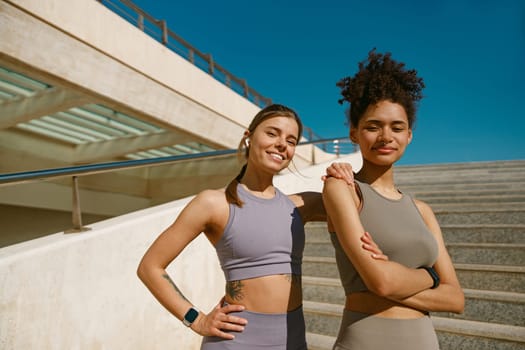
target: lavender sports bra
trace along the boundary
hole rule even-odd
[[[239,184],[236,189],[243,204],[242,208],[232,204],[228,205],[230,210],[229,218],[222,236],[215,246],[219,260],[227,281],[240,280],[275,274],[301,274],[301,266],[305,240],[304,225],[297,208],[290,199],[276,188],[276,195],[270,199],[259,198],[249,192]]]

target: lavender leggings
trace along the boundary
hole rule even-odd
[[[431,319],[427,316],[415,319],[399,319],[385,318],[344,310],[343,317],[338,337],[333,349],[336,350],[374,350],[378,349],[399,350],[439,350],[439,346],[436,334]]]
[[[302,307],[285,314],[272,314],[258,313],[249,311],[235,312],[236,316],[243,317],[249,321],[243,332],[232,332],[236,338],[232,340],[227,340],[216,337],[204,337],[201,346],[201,350],[306,350],[305,329],[304,315]]]

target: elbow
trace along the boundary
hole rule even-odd
[[[440,308],[436,311],[443,311],[450,312],[458,314],[463,314],[465,307],[465,298],[464,293],[462,289],[458,284],[454,283],[449,284],[445,282],[440,285],[436,290],[442,290],[443,297],[440,299],[447,302],[442,305],[444,306]]]
[[[464,311],[465,305],[465,301],[464,294],[462,290],[459,290],[458,294],[453,300],[452,310],[451,311],[457,314],[462,314]]]
[[[147,267],[143,260],[138,265],[136,273],[139,279],[143,282],[146,280],[147,272]]]
[[[387,298],[391,298],[396,297],[396,290],[395,281],[389,279],[387,274],[384,273],[371,280],[367,284],[367,288],[373,293],[381,297]]]

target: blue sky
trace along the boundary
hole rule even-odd
[[[425,97],[420,104],[413,140],[400,164],[420,164],[525,159],[525,126],[523,105],[525,101],[525,0],[491,0],[397,1],[379,0],[373,1],[335,0],[247,1],[243,0],[184,2],[168,0],[134,0],[135,4],[156,18],[166,20],[169,28],[204,53],[211,53],[215,61],[265,96],[295,109],[306,124],[319,136],[329,138],[349,135],[344,114],[346,107],[338,104],[339,91],[335,84],[340,78],[355,74],[358,62],[366,58],[368,51],[375,47],[380,52],[391,52],[394,58],[417,70],[426,83]]]

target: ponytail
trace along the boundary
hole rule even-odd
[[[227,201],[228,203],[236,205],[241,208],[243,204],[243,202],[239,199],[237,191],[237,187],[245,173],[246,172],[247,164],[244,164],[239,173],[229,184],[227,187],[225,192]]]

